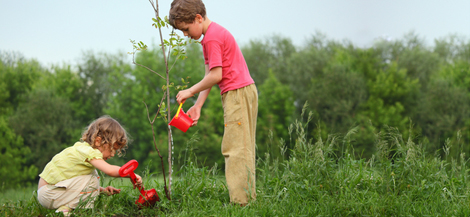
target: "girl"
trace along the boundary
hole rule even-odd
[[[113,177],[120,177],[119,172],[120,167],[108,164],[105,160],[109,159],[114,156],[116,151],[120,157],[127,147],[128,137],[127,133],[123,127],[115,120],[108,116],[103,116],[90,124],[82,135],[80,142],[75,143],[72,147],[67,148],[53,157],[51,161],[47,164],[40,176],[38,187],[38,199],[41,205],[49,209],[57,209],[57,212],[63,212],[65,216],[70,211],[76,208],[81,200],[85,208],[93,208],[94,201],[99,192],[104,192],[109,195],[117,194],[121,191],[111,186],[104,188],[99,186],[98,174],[95,169],[97,168],[106,174]],[[142,186],[142,178],[136,174],[137,180],[136,185]]]

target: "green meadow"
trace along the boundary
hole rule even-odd
[[[345,135],[330,135],[325,138],[308,134],[307,126],[311,118],[303,116],[288,127],[289,137],[295,144],[288,159],[274,157],[270,152],[258,153],[257,170],[257,199],[244,207],[229,205],[229,198],[221,168],[216,164],[211,167],[202,166],[193,151],[190,144],[186,150],[187,156],[183,165],[176,173],[172,186],[171,201],[165,198],[163,190],[163,179],[147,169],[143,174],[146,189],[155,188],[161,199],[155,206],[139,209],[134,203],[139,195],[138,191],[132,188],[128,179],[103,178],[101,182],[102,186],[111,185],[122,189],[121,193],[113,196],[100,195],[97,200],[93,209],[77,209],[72,212],[72,216],[470,216],[468,157],[463,154],[452,156],[451,150],[463,148],[459,138],[455,141],[447,140],[441,153],[426,153],[421,144],[412,137],[403,138],[401,133],[391,127],[375,134],[375,152],[370,159],[360,158],[354,149],[354,138],[357,128],[353,128]],[[1,216],[62,216],[52,210],[47,210],[37,203],[35,186],[6,190],[2,187],[0,212]],[[269,142],[270,149],[284,154],[286,150],[284,140]]]

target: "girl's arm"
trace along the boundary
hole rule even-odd
[[[91,164],[98,169],[108,175],[112,177],[120,177],[119,172],[120,167],[118,166],[112,165],[101,159],[92,159],[91,161],[90,159],[90,164]]]
[[[98,169],[108,175],[112,177],[121,177],[119,174],[119,170],[121,167],[113,165],[112,165],[101,159],[94,159],[90,160],[90,164],[91,164]],[[136,176],[136,184],[134,185],[141,186],[142,186],[142,179],[139,175],[135,174]]]

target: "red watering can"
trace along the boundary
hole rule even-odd
[[[155,189],[153,189],[145,191],[143,187],[138,186],[138,188],[141,194],[139,198],[136,200],[135,204],[136,204],[140,207],[145,206],[149,206],[154,205],[157,201],[161,201]],[[119,173],[121,177],[125,177],[129,175],[134,185],[136,182],[136,176],[134,172],[134,171],[138,166],[138,162],[135,160],[131,160],[128,162],[119,169]]]
[[[174,126],[184,132],[186,132],[189,128],[192,125],[193,121],[187,114],[186,115],[182,109],[181,111],[182,103],[180,103],[179,107],[176,114],[173,119],[169,122],[169,125]]]

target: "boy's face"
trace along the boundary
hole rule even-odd
[[[197,40],[202,36],[203,32],[202,18],[199,14],[195,19],[193,23],[189,23],[181,22],[178,24],[178,29],[182,31],[184,35],[192,39]]]

